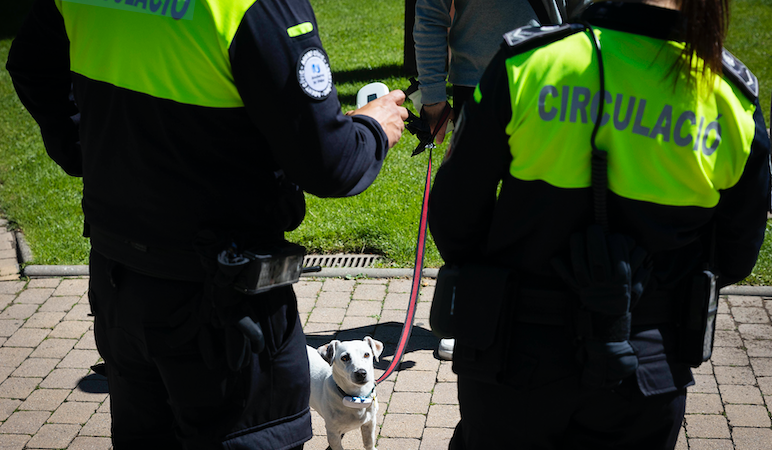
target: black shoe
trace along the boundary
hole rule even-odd
[[[105,363],[99,363],[90,367],[91,370],[95,373],[102,376],[107,377],[107,367]]]

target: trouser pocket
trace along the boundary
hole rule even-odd
[[[468,264],[461,268],[456,287],[454,319],[453,329],[456,340],[453,361],[453,369],[457,374],[471,377],[481,381],[494,383],[498,381],[507,364],[509,353],[510,333],[512,325],[514,292],[514,278],[509,268]]]

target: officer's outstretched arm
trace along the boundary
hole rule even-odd
[[[388,94],[369,102],[363,107],[353,111],[349,115],[363,115],[368,116],[376,120],[381,126],[387,135],[390,149],[399,141],[405,128],[405,122],[409,116],[406,108],[401,106],[404,102],[405,98],[404,90],[393,90]]]
[[[254,3],[242,20],[229,47],[229,55],[236,85],[254,124],[267,141],[273,158],[291,181],[306,191],[320,197],[344,197],[359,194],[374,181],[388,152],[391,139],[378,121],[366,115],[347,116],[342,113],[333,79],[330,62],[321,42],[315,17],[308,0],[261,0]]]

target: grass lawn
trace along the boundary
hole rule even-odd
[[[4,11],[0,10],[0,91],[0,208],[13,226],[22,230],[30,244],[36,264],[85,264],[87,258],[88,242],[81,237],[80,180],[67,177],[46,155],[35,124],[16,98],[4,65],[10,43],[9,32],[2,30]],[[398,145],[392,149],[380,175],[371,188],[359,196],[345,199],[319,199],[307,194],[308,212],[305,222],[288,237],[317,253],[359,252],[383,254],[388,266],[413,267],[421,198],[426,168],[426,154],[413,158],[409,157],[418,140],[407,132]],[[357,90],[371,81],[382,81],[392,89],[408,87],[409,81],[402,73],[404,0],[384,0],[376,2],[363,2],[359,0],[310,0],[317,13],[322,39],[329,54],[336,84],[344,110],[353,109]],[[772,0],[735,0],[727,48],[745,63],[761,82],[761,103],[768,124],[772,73],[772,26]],[[747,281],[752,284],[772,284],[772,251],[766,242],[756,270]],[[426,266],[437,267],[443,263],[431,240],[427,244]],[[437,169],[444,147],[435,152],[434,165]]]

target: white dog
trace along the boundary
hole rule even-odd
[[[341,441],[344,433],[360,427],[365,450],[375,450],[376,427],[378,404],[375,392],[375,382],[373,364],[382,352],[384,344],[368,336],[360,341],[342,341],[334,340],[316,349],[307,346],[310,369],[311,385],[310,406],[324,418],[329,446],[333,450],[344,450]]]

